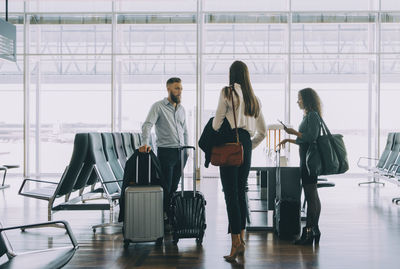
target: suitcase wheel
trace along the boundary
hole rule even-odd
[[[163,237],[161,237],[156,240],[156,245],[158,246],[162,245],[163,239]]]
[[[178,245],[176,244],[180,241],[179,240],[178,236],[175,236],[174,234],[173,239],[173,244],[176,245]]]
[[[127,249],[129,247],[130,241],[128,240],[124,240],[124,247],[123,245],[124,249]]]
[[[202,236],[201,238],[196,238],[196,241],[197,245],[202,245],[203,240]]]

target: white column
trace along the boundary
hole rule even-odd
[[[197,28],[196,57],[197,61],[196,70],[196,128],[195,142],[199,140],[201,133],[202,114],[204,101],[204,89],[203,66],[203,55],[204,41],[203,39],[204,27],[203,0],[197,0]],[[196,167],[193,169],[196,169],[196,178],[200,180],[201,173],[200,164],[202,163],[201,158],[201,153],[196,142],[195,144],[196,148],[197,160]]]
[[[24,91],[24,121],[23,126],[24,140],[23,138],[24,144],[24,162],[23,177],[30,177],[29,170],[29,137],[30,137],[29,133],[30,129],[29,104],[29,56],[28,58],[29,48],[28,43],[29,37],[29,22],[27,12],[27,6],[28,4],[26,0],[24,3],[24,55],[23,53],[24,69],[23,83]]]
[[[116,4],[115,0],[112,3],[112,27],[111,31],[112,37],[111,43],[112,48],[111,63],[111,131],[114,132],[121,129],[121,125],[120,121],[121,115],[118,113],[120,105],[119,101],[118,96],[116,85],[116,55],[115,57],[116,51],[116,47],[117,15],[115,12],[115,8]]]

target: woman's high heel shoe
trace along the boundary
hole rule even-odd
[[[316,246],[317,245],[318,245],[320,240],[321,234],[321,233],[318,226],[316,226],[312,228],[314,236]]]
[[[294,244],[297,245],[312,245],[315,237],[313,230],[311,227],[304,227],[302,233],[301,237],[297,240],[294,241]],[[318,239],[319,241],[319,238]]]
[[[244,253],[245,248],[243,244],[238,245],[237,247],[233,247],[233,250],[231,255],[229,255],[223,256],[225,260],[231,262],[235,261],[236,257],[240,254]]]

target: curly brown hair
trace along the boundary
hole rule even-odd
[[[317,93],[316,91],[311,88],[305,88],[301,90],[300,89],[299,93],[301,96],[303,102],[303,106],[306,112],[314,111],[318,113],[321,117],[322,115],[322,106],[320,98]]]

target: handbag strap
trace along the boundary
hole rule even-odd
[[[331,137],[332,135],[326,124],[320,115],[317,113],[319,117],[322,124],[321,125],[323,126],[321,126],[323,130],[323,132],[327,134],[327,135]]]
[[[233,97],[233,86],[230,86],[231,90],[232,104],[233,113],[235,126],[236,134],[236,138],[238,144],[239,142],[239,137],[237,125],[236,118],[235,109]]]

